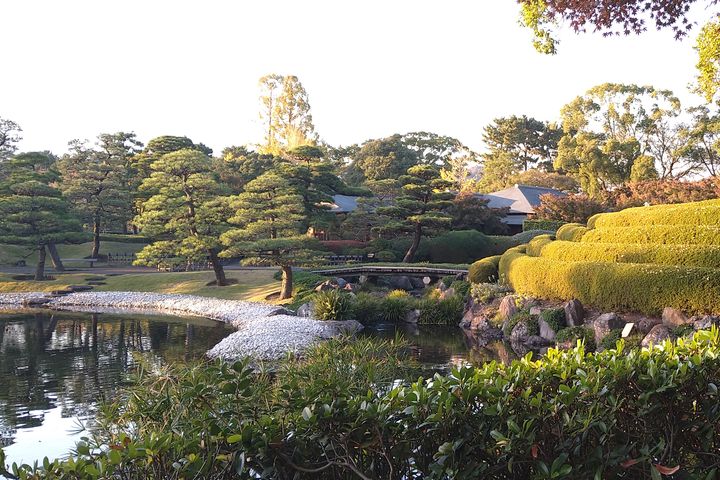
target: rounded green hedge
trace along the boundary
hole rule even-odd
[[[560,241],[536,243],[537,239],[528,245],[528,254],[554,260],[567,261],[587,261],[621,263],[643,263],[667,265],[692,266],[711,268],[720,268],[720,245],[671,245],[637,244],[589,243]]]
[[[590,230],[582,236],[581,241],[587,243],[610,243],[633,244],[663,244],[686,245],[720,245],[720,227],[681,225],[653,225],[650,226],[597,228]],[[565,238],[557,237],[561,240],[568,240]]]
[[[629,208],[618,212],[598,214],[588,220],[588,228],[660,225],[697,225],[720,226],[720,198],[698,202],[650,206]]]
[[[501,255],[494,255],[496,256],[487,257],[477,261],[470,265],[468,272],[468,280],[472,283],[492,283],[498,279],[498,267]]]
[[[554,237],[551,235],[541,235],[531,240],[527,245],[526,251],[528,255],[533,256],[539,256],[543,248],[548,244],[553,243]]]
[[[499,266],[499,276],[518,293],[543,298],[564,300],[575,298],[588,305],[607,310],[619,309],[657,315],[665,307],[673,307],[688,313],[720,313],[720,269],[663,265],[592,262],[569,262],[540,257],[531,257],[516,251],[510,251],[502,256]]]
[[[577,223],[570,223],[562,226],[558,229],[555,235],[558,240],[572,241],[579,242],[583,237],[588,230],[584,225]]]

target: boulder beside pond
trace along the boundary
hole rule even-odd
[[[660,344],[666,340],[672,338],[672,334],[670,330],[667,326],[662,324],[658,324],[653,327],[650,331],[643,339],[641,343],[642,347],[647,347],[651,345],[656,345]]]

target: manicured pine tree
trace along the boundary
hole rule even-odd
[[[408,263],[413,261],[423,236],[427,236],[450,226],[452,218],[448,211],[452,206],[452,200],[455,195],[449,191],[453,183],[442,179],[439,171],[436,167],[429,165],[416,165],[408,169],[408,174],[400,177],[399,181],[402,185],[402,195],[396,198],[393,206],[377,208],[377,214],[386,215],[394,219],[389,224],[376,230],[383,232],[411,233],[412,242],[402,261]]]
[[[38,261],[35,273],[35,280],[43,280],[45,276],[46,249],[50,244],[81,243],[88,238],[82,231],[82,227],[78,219],[71,214],[67,203],[62,197],[60,190],[51,185],[58,180],[58,174],[55,168],[55,157],[46,152],[31,152],[17,155],[3,163],[3,180],[0,184],[0,243],[23,245],[38,251]]]
[[[146,236],[156,239],[139,253],[135,264],[152,266],[157,265],[168,259],[179,258],[188,263],[208,259],[214,271],[217,286],[227,285],[224,269],[218,255],[221,248],[219,237],[227,228],[226,220],[229,215],[227,197],[223,196],[223,188],[215,178],[212,159],[207,155],[195,149],[183,149],[162,156],[150,165],[152,173],[141,185],[141,189],[156,192],[142,206],[142,213],[135,218],[135,222]]]
[[[282,274],[280,300],[292,297],[293,281],[292,266],[311,261],[315,258],[316,239],[303,235],[303,226],[307,221],[303,197],[288,179],[276,171],[269,171],[248,183],[245,187],[245,191],[232,200],[232,206],[235,211],[229,222],[238,226],[226,232],[220,238],[227,248],[221,255],[230,257],[245,256],[244,264],[274,265],[280,267]]]

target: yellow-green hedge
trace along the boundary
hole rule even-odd
[[[539,237],[529,244],[527,253],[532,256],[540,256],[548,259],[564,261],[589,261],[623,263],[644,263],[668,265],[693,266],[711,268],[720,268],[720,245],[672,245],[592,243],[559,241],[540,243]]]
[[[665,307],[673,307],[689,313],[720,313],[720,270],[707,268],[641,264],[590,262],[568,262],[539,257],[533,257],[514,251],[509,251],[501,257],[499,274],[517,293],[543,298],[564,300],[575,298],[588,305],[605,310],[627,310],[657,315]]]
[[[628,208],[619,212],[598,214],[588,219],[588,228],[595,228],[660,225],[697,225],[720,226],[720,199],[679,204],[659,205],[643,207]]]
[[[621,227],[597,228],[590,230],[580,240],[585,243],[610,243],[643,244],[705,245],[720,245],[720,227],[683,225],[655,225],[651,226]]]
[[[468,272],[468,280],[472,283],[489,283],[497,281],[498,277],[498,267],[501,255],[494,255],[496,256],[487,257],[477,261],[470,265]]]
[[[547,234],[538,236],[531,240],[527,245],[526,249],[526,253],[531,256],[540,256],[541,250],[547,245],[554,242],[554,236]]]
[[[577,223],[570,223],[562,226],[558,229],[556,233],[556,237],[558,240],[573,241],[580,241],[588,230],[584,225]]]

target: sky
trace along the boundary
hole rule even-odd
[[[24,130],[20,150],[47,150],[63,154],[70,139],[92,139],[101,132],[134,131],[142,142],[160,135],[185,135],[220,152],[226,146],[260,143],[258,78],[269,73],[297,75],[308,92],[316,130],[324,141],[336,146],[412,131],[428,131],[455,137],[472,148],[482,150],[482,128],[497,117],[523,114],[545,120],[557,120],[561,106],[595,85],[607,82],[647,84],[673,90],[687,107],[701,102],[687,90],[693,79],[696,56],[692,47],[695,34],[680,42],[673,39],[671,32],[649,32],[640,36],[606,38],[595,34],[576,35],[562,28],[558,56],[541,55],[532,48],[530,31],[518,25],[518,6],[514,0],[264,0],[206,1],[124,0],[3,0],[1,38],[4,59],[0,73],[0,117],[16,121]]]

